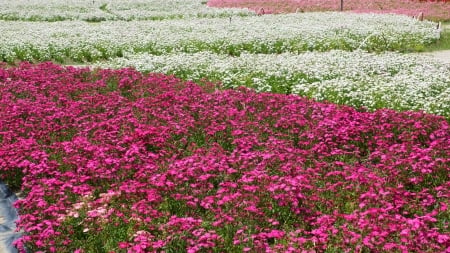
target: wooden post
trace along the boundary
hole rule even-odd
[[[257,15],[260,16],[265,14],[264,8],[261,7],[258,12]]]
[[[424,19],[424,15],[423,12],[420,12],[418,16],[418,20],[421,21],[425,20]]]
[[[340,11],[343,11],[343,0],[341,0],[340,3]]]

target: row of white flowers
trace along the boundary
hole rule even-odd
[[[147,20],[195,17],[218,17],[238,15],[255,15],[254,12],[245,9],[229,8],[211,8],[206,5],[206,1],[198,0],[131,0],[123,1],[101,0],[48,0],[44,1],[40,0],[0,0],[0,20],[40,21],[82,20],[91,21],[114,20]]]
[[[324,51],[335,49],[350,50],[361,49],[371,51],[399,50],[417,50],[439,38],[440,32],[432,22],[420,22],[405,16],[392,15],[358,14],[327,12],[329,13],[304,13],[281,15],[269,15],[246,17],[238,16],[231,18],[209,18],[177,19],[157,21],[110,21],[98,23],[90,23],[81,21],[43,22],[0,21],[0,61],[25,60],[63,60],[67,58],[77,61],[90,61],[121,56],[126,52],[146,52],[158,55],[173,52],[183,52],[192,53],[204,51],[234,55],[238,55],[242,52],[255,53],[268,53],[299,52],[311,50]]]
[[[346,104],[357,107],[363,106],[370,109],[389,108],[400,110],[419,110],[450,117],[450,65],[444,65],[422,56],[418,56],[395,53],[388,53],[378,54],[359,51],[349,52],[336,50],[328,52],[309,52],[301,54],[293,54],[289,53],[265,55],[257,54],[242,54],[238,57],[234,57],[203,52],[194,54],[175,54],[159,56],[144,54],[129,56],[98,65],[104,67],[120,68],[125,67],[133,67],[140,71],[149,72],[159,72],[173,74],[186,79],[199,80],[205,77],[217,81],[221,81],[225,87],[250,86],[261,92],[277,92],[297,94],[341,104]]]

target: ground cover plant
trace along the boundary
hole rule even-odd
[[[203,17],[220,17],[240,15],[254,15],[254,12],[240,8],[236,9],[225,8],[221,9],[208,7],[205,2],[197,0],[135,0],[119,1],[97,0],[72,0],[68,1],[54,0],[48,0],[44,1],[36,0],[18,0],[12,1],[4,0],[0,0],[0,20],[21,21],[47,21],[51,22],[67,20],[81,20],[89,22],[99,22],[107,20],[156,20],[182,18]]]
[[[449,246],[450,133],[449,124],[443,117],[417,112],[398,112],[386,109],[369,112],[335,104],[315,102],[298,96],[255,92],[247,89],[223,90],[205,81],[200,85],[160,74],[144,75],[132,69],[94,71],[45,63],[37,65],[23,63],[18,67],[0,69],[0,178],[13,187],[21,187],[26,197],[17,203],[21,216],[18,226],[27,233],[18,244],[26,244],[31,251],[59,252],[296,252],[311,250],[330,252],[445,252]]]
[[[222,88],[236,88],[240,86],[246,86],[254,89],[259,92],[271,92],[287,94],[294,94],[313,98],[317,100],[326,100],[334,103],[350,105],[357,108],[363,106],[370,110],[389,108],[401,111],[408,110],[421,110],[450,118],[450,66],[444,65],[421,56],[390,53],[377,54],[360,51],[349,52],[343,51],[332,51],[328,52],[311,52],[299,54],[286,53],[280,54],[242,54],[238,57],[203,52],[192,54],[169,54],[158,56],[147,54],[130,55],[97,65],[116,68],[132,67],[142,72],[154,72],[170,74],[188,80],[200,81],[204,79],[222,83]]]
[[[207,18],[177,19],[157,21],[107,21],[93,24],[81,21],[43,22],[0,21],[0,61],[13,62],[17,60],[36,61],[55,60],[61,62],[73,61],[80,62],[88,62],[122,56],[126,53],[145,52],[158,55],[174,52],[194,53],[204,51],[237,56],[244,52],[266,54],[288,52],[296,53],[308,51],[326,51],[334,49],[351,50],[360,49],[368,51],[422,51],[427,45],[439,40],[440,30],[436,29],[436,24],[431,22],[420,22],[405,16],[390,15],[334,13],[294,13],[294,14],[245,17],[238,16],[231,18]],[[331,24],[328,20],[335,20]]]
[[[392,13],[418,17],[421,12],[425,19],[433,20],[450,21],[450,1],[445,1],[397,0],[368,0],[364,1],[356,0],[344,0],[343,11],[360,12],[383,13]],[[212,7],[238,7],[251,9],[261,14],[266,13],[280,13],[297,12],[320,11],[337,11],[341,9],[341,1],[331,0],[310,0],[306,1],[294,0],[209,0],[208,5]]]

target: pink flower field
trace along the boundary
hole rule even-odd
[[[344,11],[383,13],[391,13],[400,14],[417,17],[422,11],[425,19],[445,21],[450,21],[450,1],[446,0],[423,1],[417,0],[368,0],[364,1],[358,0],[344,0]],[[208,0],[208,6],[215,7],[238,7],[251,9],[261,14],[295,12],[318,11],[340,11],[340,0]]]
[[[450,252],[449,218],[450,180],[450,133],[448,119],[419,112],[400,112],[384,109],[373,112],[327,103],[321,103],[296,96],[255,92],[248,89],[220,90],[218,84],[184,82],[174,77],[157,74],[144,75],[131,69],[111,70],[94,70],[63,67],[49,63],[34,65],[23,63],[19,67],[0,68],[0,178],[16,190],[20,188],[26,198],[15,203],[21,216],[17,227],[26,232],[17,244],[33,252],[365,252]]]

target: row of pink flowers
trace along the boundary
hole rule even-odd
[[[367,0],[363,1],[357,0],[343,0],[343,7],[344,11],[383,13],[393,13],[417,17],[422,12],[425,19],[436,20],[450,20],[450,1],[446,0],[432,0],[428,1],[412,0]],[[323,11],[339,11],[341,7],[341,0],[251,0],[208,0],[208,6],[215,7],[229,7],[248,8],[262,14],[292,12]]]
[[[17,203],[21,217],[18,227],[26,233],[18,244],[34,252],[322,252],[328,249],[339,249],[345,252],[443,252],[450,250],[450,237],[448,223],[450,188],[450,137],[449,124],[444,118],[419,112],[396,112],[388,109],[370,112],[345,106],[317,102],[296,96],[254,92],[247,89],[221,91],[206,81],[201,85],[158,74],[145,75],[130,69],[93,71],[45,63],[34,65],[24,63],[17,67],[0,69],[0,178],[11,184],[20,184],[26,197]]]

